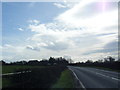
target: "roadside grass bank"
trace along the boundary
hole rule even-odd
[[[51,90],[53,89],[54,90],[54,88],[64,88],[62,89],[67,88],[75,88],[74,85],[74,80],[72,74],[72,72],[68,69],[66,69],[66,70],[62,72],[60,77],[57,82],[57,83],[54,84],[51,88]]]
[[[10,88],[50,88],[57,80],[60,76],[62,71],[63,71],[68,67],[64,66],[50,66],[52,67],[36,68],[38,67],[34,68],[30,68],[28,69],[32,72],[27,73],[23,73],[11,75],[3,76],[2,79],[3,83],[2,84],[3,89]],[[22,71],[25,69],[17,69],[17,71]]]

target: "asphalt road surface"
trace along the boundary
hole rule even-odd
[[[119,73],[111,71],[104,70],[92,68],[84,67],[80,67],[68,66],[68,67],[73,73],[78,80],[82,87],[83,88],[120,88],[120,80],[119,75],[120,77]]]

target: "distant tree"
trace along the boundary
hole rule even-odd
[[[109,62],[115,62],[115,58],[114,58],[110,56],[106,57],[108,58]]]
[[[120,58],[118,58],[118,62],[120,62]]]
[[[52,65],[56,62],[54,58],[52,57],[49,58],[49,63]]]
[[[106,57],[108,58],[104,58],[104,62],[115,62],[115,58],[114,58],[110,56]]]
[[[98,63],[102,63],[103,61],[104,60],[100,59],[99,58]]]
[[[30,60],[28,63],[28,65],[39,65],[39,61],[37,60]]]
[[[22,61],[20,62],[24,65],[27,64],[27,61]]]
[[[24,65],[28,63],[25,61],[16,61],[18,62],[14,62],[14,64],[19,65]]]
[[[108,58],[104,58],[104,62],[107,63],[109,62],[109,59]]]
[[[1,60],[0,63],[0,65],[5,65],[7,63],[5,61]]]
[[[93,61],[91,60],[87,60],[86,63],[93,63]]]
[[[49,65],[49,61],[46,59],[42,59],[44,60],[40,61],[40,65]]]

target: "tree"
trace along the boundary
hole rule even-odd
[[[54,58],[50,57],[49,59],[49,63],[52,65],[56,62]]]
[[[39,61],[37,60],[30,60],[28,63],[28,65],[39,65]]]
[[[93,61],[91,60],[87,60],[86,63],[93,63]]]
[[[0,63],[0,65],[5,65],[7,63],[5,61],[1,60]]]
[[[108,58],[104,58],[104,62],[115,62],[115,58],[114,58],[110,56],[106,57]]]
[[[116,59],[110,56],[106,57],[108,58],[109,62],[114,62],[115,60]]]

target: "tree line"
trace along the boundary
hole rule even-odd
[[[48,59],[44,59],[40,61],[36,60],[32,60],[26,61],[22,60],[24,61],[19,61],[7,63],[3,60],[1,60],[2,65],[45,65],[43,66],[48,65],[67,65],[68,63],[68,61],[64,58],[61,57],[57,58],[51,57]]]
[[[72,63],[74,62],[69,62],[69,60],[64,59],[66,58],[59,57],[57,58],[51,57],[48,59],[44,59],[40,61],[36,60],[32,60],[26,61],[22,60],[24,61],[19,61],[8,63],[7,63],[4,61],[3,60],[1,61],[2,65],[38,65],[39,67],[39,65],[43,66],[56,65],[69,65],[80,66],[84,66],[95,67],[93,66],[98,67],[109,68],[113,69],[118,70],[120,69],[119,67],[120,63],[120,59],[116,60],[114,60],[116,59],[110,56],[107,57],[103,59],[100,59],[96,61],[90,60],[85,61],[87,62],[80,62]]]
[[[114,60],[116,59],[110,56],[107,57],[103,59],[100,59],[96,61],[90,60],[85,61],[87,62],[82,62],[72,63],[69,65],[78,66],[82,66],[93,67],[97,67],[108,68],[116,70],[120,70],[120,66],[119,68],[120,64],[120,59],[116,60]]]

